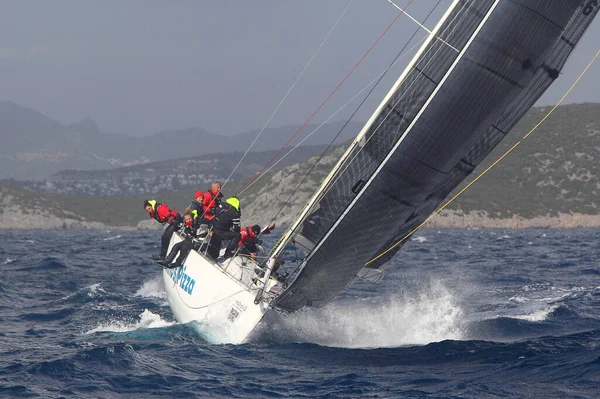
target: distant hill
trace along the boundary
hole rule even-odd
[[[252,131],[233,136],[223,136],[212,134],[199,127],[179,130],[164,131],[145,137],[132,137],[121,134],[100,132],[93,120],[87,119],[73,125],[64,125],[33,109],[10,102],[0,102],[0,139],[3,144],[0,148],[0,178],[12,178],[20,180],[41,179],[61,170],[72,169],[86,170],[105,169],[143,163],[196,156],[214,153],[246,151],[259,131]],[[266,129],[251,151],[256,152],[279,149],[300,126],[284,126]],[[340,122],[325,125],[318,131],[302,145],[326,145],[339,131],[344,123]],[[339,140],[341,142],[355,136],[363,123],[351,123],[341,134]],[[307,125],[291,145],[295,144],[315,129],[317,125]]]
[[[575,227],[580,226],[600,226],[599,196],[600,190],[600,166],[597,161],[600,157],[600,104],[577,104],[559,107],[549,119],[498,165],[456,200],[443,215],[435,218],[433,226],[496,226],[500,227],[549,226]],[[305,160],[264,176],[242,196],[242,223],[265,223],[278,213],[276,220],[280,225],[293,219],[343,152],[343,146],[333,149],[294,195],[289,204],[283,206],[314,162],[315,158]],[[0,227],[9,228],[13,226],[6,218],[6,214],[15,215],[22,209],[50,204],[52,208],[45,214],[56,215],[71,215],[69,220],[76,216],[87,222],[96,222],[114,226],[134,226],[147,216],[141,207],[143,197],[76,197],[33,193],[6,184],[1,186],[0,209]],[[531,109],[519,124],[509,133],[507,137],[474,172],[471,178],[475,177],[534,126],[550,109],[544,107]],[[157,198],[181,211],[190,201],[193,194],[191,190],[163,193]],[[231,183],[223,190],[227,196],[239,192],[248,180],[243,179]]]
[[[600,104],[587,103],[561,106],[528,138],[487,174],[472,186],[447,208],[446,219],[437,217],[432,224],[464,226],[468,225],[517,227],[522,226],[575,225],[579,226],[594,225],[600,226],[600,163]],[[281,209],[277,219],[280,223],[292,221],[299,209],[304,205],[343,152],[340,148],[317,167],[312,177],[303,184],[293,198],[291,204],[284,206],[283,202],[288,198],[313,160],[308,160],[274,173],[251,189],[245,201],[245,215],[250,219],[266,221]],[[519,140],[548,113],[550,107],[532,108],[503,141],[448,198],[452,196],[495,161]],[[531,219],[532,223],[522,223],[521,219]],[[594,217],[583,217],[575,215],[586,215]]]
[[[246,154],[239,152],[210,154],[201,156],[153,162],[106,170],[94,170],[90,171],[68,170],[60,171],[41,181],[11,181],[15,186],[36,192],[59,193],[72,195],[103,196],[151,195],[172,191],[205,189],[214,181],[226,181],[231,173],[235,170],[230,180],[241,179],[254,176],[276,155],[277,151],[266,151],[264,152],[250,152]],[[284,152],[276,158],[280,161],[271,163],[274,170],[299,162],[322,151],[326,146],[301,146],[283,158]],[[237,166],[243,156],[243,162]]]

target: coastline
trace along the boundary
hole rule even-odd
[[[600,228],[600,215],[580,214],[560,214],[556,216],[542,216],[531,218],[522,218],[516,214],[509,218],[491,218],[486,211],[477,211],[466,213],[461,211],[445,210],[425,224],[422,228],[451,228],[455,229],[480,228],[522,229],[537,228]],[[164,226],[151,219],[144,219],[133,226],[112,226],[93,221],[87,221],[80,218],[62,218],[52,215],[43,215],[39,213],[23,213],[16,209],[0,214],[0,230],[54,230],[58,229],[103,230],[158,230],[163,228]],[[287,227],[285,223],[279,226],[282,229]]]

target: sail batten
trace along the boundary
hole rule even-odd
[[[458,54],[439,40],[428,40],[413,59],[304,212],[289,235],[300,234],[306,249],[314,246],[302,265],[302,270],[286,291],[273,301],[272,306],[284,310],[295,310],[305,306],[318,306],[327,302],[348,285],[367,261],[386,250],[424,221],[459,183],[464,180],[534,103],[555,78],[551,71],[559,71],[578,40],[596,14],[597,10],[584,14],[578,0],[480,0],[476,1],[455,1],[434,30],[435,34],[462,51]],[[399,246],[368,265],[377,269],[398,251]]]

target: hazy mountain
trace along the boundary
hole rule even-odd
[[[434,218],[434,224],[451,226],[477,225],[482,226],[600,226],[600,199],[600,166],[597,161],[600,157],[600,104],[578,104],[559,107],[552,116],[495,167],[449,206],[450,216]],[[258,180],[242,197],[243,223],[264,223],[274,218],[280,224],[292,220],[343,152],[343,146],[332,149],[302,186],[296,191],[297,185],[315,161],[314,157],[271,173]],[[27,206],[42,207],[51,202],[53,215],[68,215],[72,223],[85,218],[85,222],[100,222],[110,225],[133,226],[146,217],[141,207],[143,197],[77,197],[54,194],[38,194],[1,184],[2,196],[0,200],[0,222],[5,228],[11,226],[7,216],[22,215],[18,209],[27,211]],[[507,137],[473,173],[471,179],[476,177],[542,119],[549,111],[548,107],[531,109],[519,124],[509,133]],[[190,202],[192,193],[187,190],[161,194],[157,198],[181,211]],[[227,196],[238,192],[248,181],[241,180],[230,184],[223,190]]]
[[[13,178],[21,180],[40,179],[58,171],[66,169],[79,169],[83,170],[106,169],[154,161],[160,161],[222,152],[246,151],[259,131],[252,131],[233,136],[223,136],[212,134],[201,128],[192,128],[159,132],[147,137],[132,137],[122,134],[100,132],[94,121],[88,118],[72,125],[64,125],[33,109],[10,102],[0,102],[0,138],[3,144],[0,148],[0,178]],[[284,126],[265,130],[252,150],[257,151],[275,150],[282,146],[299,126]],[[339,131],[342,126],[342,122],[327,124],[302,145],[318,145],[327,144]],[[362,124],[358,123],[351,123],[339,137],[340,142],[356,135]],[[315,129],[316,125],[308,125],[289,146],[293,145]]]
[[[129,196],[144,195],[148,196],[178,190],[188,190],[192,192],[209,187],[213,181],[221,181],[241,179],[255,176],[276,155],[276,151],[263,151],[261,152],[250,152],[246,154],[240,152],[209,154],[200,156],[153,162],[105,170],[62,170],[43,180],[37,181],[23,181],[11,179],[14,185],[31,191],[86,196]],[[326,146],[300,146],[285,157],[278,156],[277,161],[270,164],[267,169],[277,170],[301,161],[323,151]]]

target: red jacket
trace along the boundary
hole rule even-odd
[[[223,195],[219,192],[215,192],[212,188],[204,193],[203,204],[204,218],[210,220],[214,219],[214,209],[218,206]]]
[[[244,243],[256,243],[257,237],[257,235],[252,231],[252,227],[250,225],[249,227],[245,227],[240,230],[240,234],[241,238],[238,244],[240,246],[244,245]]]
[[[174,220],[179,217],[179,213],[177,211],[169,209],[168,205],[156,202],[152,207],[153,209],[149,213],[151,218],[155,219],[160,223],[170,223]]]

